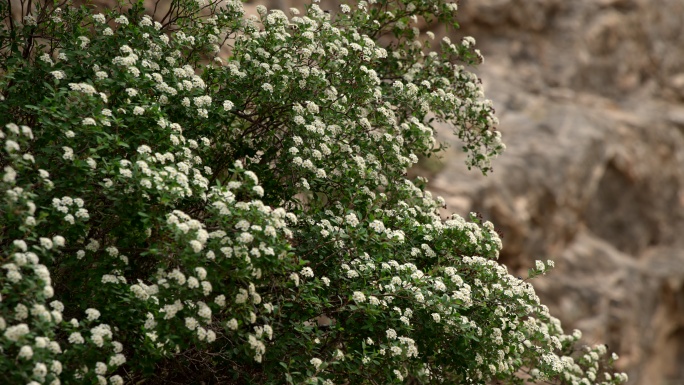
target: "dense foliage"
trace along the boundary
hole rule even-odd
[[[212,2],[173,0],[163,12],[145,8],[139,3],[105,11],[65,4],[11,0],[0,2],[0,142],[0,384],[232,383],[237,384],[480,384],[496,379],[509,384],[543,379],[564,384],[620,384],[627,375],[606,372],[613,360],[602,347],[575,349],[581,333],[565,334],[526,280],[514,277],[496,260],[502,243],[492,224],[475,217],[439,217],[444,201],[425,191],[425,179],[407,180],[406,172],[419,158],[439,151],[430,123],[437,121],[451,123],[469,155],[468,165],[489,172],[491,159],[503,151],[491,102],[485,99],[478,78],[465,68],[483,60],[470,36],[456,43],[420,33],[414,24],[423,20],[455,24],[456,5],[440,0],[373,0],[344,5],[331,15],[314,4],[284,12],[257,7],[258,16],[246,17],[239,1]],[[529,276],[543,274],[550,264],[538,263]]]

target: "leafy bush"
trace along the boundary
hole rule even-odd
[[[421,18],[455,25],[456,5],[439,0],[373,1],[343,5],[333,16],[311,3],[302,15],[258,7],[259,17],[245,17],[240,1],[205,3],[188,0],[173,0],[167,14],[148,16],[141,2],[100,13],[63,4],[21,2],[21,8],[10,0],[0,3],[0,121],[1,155],[0,384],[234,383],[239,384],[384,384],[388,383],[473,384],[497,379],[510,384],[544,379],[569,384],[620,384],[627,375],[607,373],[611,362],[604,347],[575,349],[581,333],[565,334],[526,281],[512,276],[496,261],[502,244],[491,223],[455,215],[443,221],[438,212],[444,201],[425,191],[425,179],[407,180],[404,173],[418,158],[438,151],[431,122],[449,122],[464,143],[469,165],[489,172],[491,159],[503,151],[491,102],[485,99],[478,78],[464,67],[482,62],[472,38],[434,43],[412,26]],[[550,264],[539,263],[530,276],[544,273]]]

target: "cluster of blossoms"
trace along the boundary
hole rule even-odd
[[[405,170],[440,148],[429,122],[446,121],[463,141],[470,166],[489,172],[492,160],[504,150],[491,102],[485,99],[480,80],[466,67],[483,61],[473,38],[464,37],[458,45],[442,38],[439,52],[430,50],[431,34],[423,35],[416,26],[420,17],[454,23],[456,5],[440,0],[418,2],[364,1],[341,5],[339,13],[326,13],[315,3],[287,13],[258,6],[257,15],[246,17],[240,1],[202,3],[182,0],[158,21],[135,6],[124,17],[118,9],[92,15],[81,9],[27,9],[21,22],[1,24],[27,53],[0,52],[10,69],[0,75],[1,172],[0,309],[0,382],[29,384],[138,383],[150,375],[176,377],[213,373],[215,382],[340,384],[348,382],[486,383],[495,379],[515,383],[523,370],[530,378],[573,384],[621,384],[627,376],[606,370],[606,348],[599,347],[570,356],[565,354],[580,338],[579,332],[566,336],[527,282],[512,276],[497,260],[502,243],[491,223],[455,215],[445,220],[439,216],[444,200],[427,192],[425,178],[407,179]],[[51,48],[31,43],[36,34],[51,38]],[[197,363],[194,369],[168,363],[180,358]],[[529,275],[543,274],[552,264],[539,263]],[[63,320],[63,313],[84,315],[82,320]]]
[[[47,266],[67,245],[66,237],[58,234],[39,237],[42,222],[34,219],[37,214],[37,203],[42,195],[49,196],[54,186],[49,179],[49,172],[36,167],[36,160],[29,151],[34,137],[31,128],[10,123],[0,130],[0,139],[6,143],[3,158],[7,163],[0,190],[4,191],[2,223],[9,229],[16,229],[16,235],[26,232],[32,235],[12,240],[5,248],[0,281],[4,295],[0,295],[0,344],[4,356],[11,360],[11,367],[3,365],[3,379],[13,384],[19,378],[28,378],[34,380],[30,384],[43,384],[58,385],[65,381],[95,380],[106,383],[105,375],[125,362],[125,357],[121,353],[123,345],[112,339],[113,334],[108,324],[93,324],[101,315],[97,309],[91,308],[85,309],[85,319],[80,322],[76,319],[64,320],[65,305],[60,300],[50,300],[55,296],[52,274]],[[78,212],[84,203],[82,199],[66,197],[52,199],[52,204],[60,214],[68,212],[71,205],[75,207],[77,217],[87,219],[87,212]],[[104,363],[85,360],[75,367],[75,358],[82,354],[88,354],[110,362],[109,369]],[[61,340],[58,333],[66,334],[68,338]]]
[[[87,209],[83,208],[85,202],[80,198],[73,199],[67,196],[60,199],[54,198],[52,202],[53,207],[58,211],[64,214],[63,220],[73,225],[76,219],[77,218],[83,221],[87,221],[89,218],[89,214]]]

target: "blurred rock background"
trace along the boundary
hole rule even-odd
[[[543,301],[562,320],[565,330],[582,329],[587,344],[606,343],[621,356],[617,366],[630,375],[630,385],[684,385],[684,0],[460,0],[461,29],[448,34],[458,37],[472,34],[487,61],[477,70],[486,88],[486,96],[494,100],[507,150],[494,164],[494,172],[485,177],[464,168],[459,144],[449,137],[449,127],[441,127],[440,136],[453,144],[441,160],[425,160],[424,167],[431,172],[432,191],[446,198],[450,212],[478,211],[504,232],[502,260],[514,274],[524,274],[536,259],[555,259],[557,268],[534,283]]]

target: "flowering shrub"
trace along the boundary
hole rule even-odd
[[[425,190],[426,180],[405,178],[407,168],[440,149],[430,125],[433,121],[448,122],[463,141],[469,165],[489,172],[491,159],[503,151],[491,102],[485,99],[478,78],[464,67],[483,61],[473,38],[436,43],[413,27],[419,18],[455,24],[456,4],[437,0],[383,0],[345,4],[331,16],[314,4],[287,13],[258,6],[258,17],[245,17],[240,1],[204,3],[187,0],[174,0],[167,14],[148,16],[140,4],[101,13],[52,3],[26,3],[19,12],[10,1],[0,3],[4,23],[0,28],[0,192],[0,384],[67,384],[180,383],[290,384],[485,383],[496,379],[508,383],[543,380],[566,384],[620,384],[627,375],[609,372],[611,361],[604,346],[576,349],[581,333],[566,335],[527,281],[512,276],[496,261],[502,243],[492,224],[475,217],[441,219],[438,210],[445,203]],[[529,272],[531,278],[552,266],[541,262]]]

